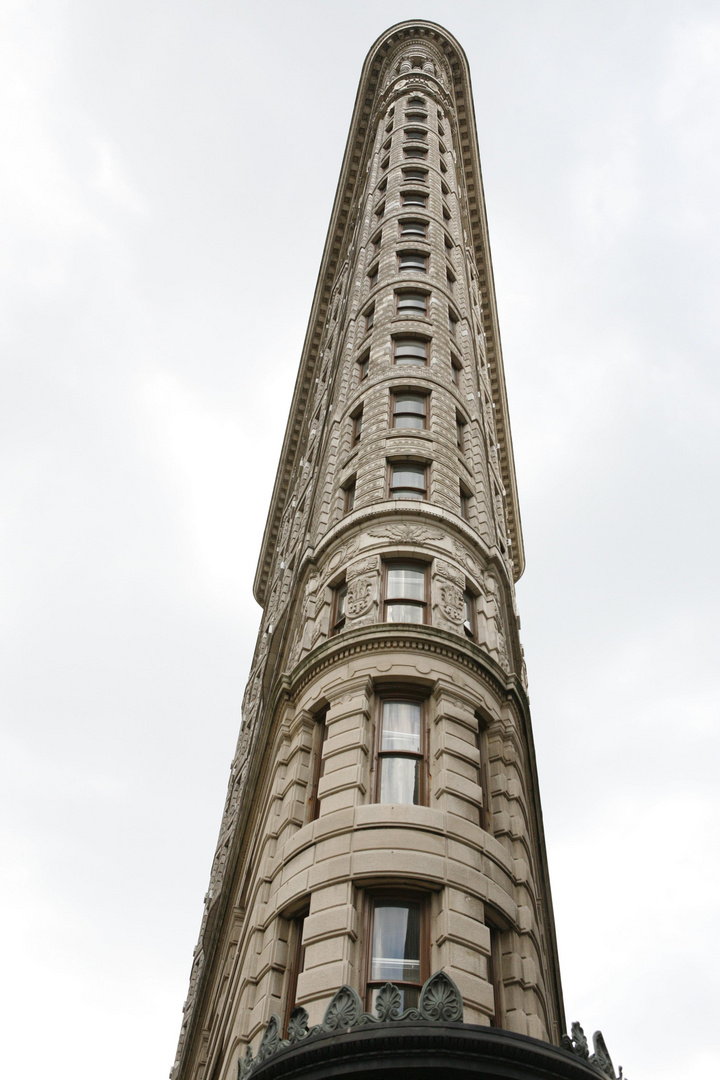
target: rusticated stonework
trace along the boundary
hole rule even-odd
[[[422,971],[443,971],[461,996],[466,1021],[560,1044],[564,1020],[525,675],[513,589],[524,560],[471,88],[466,58],[456,40],[436,24],[414,20],[389,29],[372,47],[363,69],[255,580],[262,615],[185,1009],[172,1080],[227,1080],[261,1037],[288,1045],[320,1021],[341,987],[367,1010],[372,897],[409,893],[423,900]],[[421,783],[410,803],[380,801],[379,716],[390,692],[422,704]],[[394,603],[393,571],[410,568],[416,584],[404,607]]]

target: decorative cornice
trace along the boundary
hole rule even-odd
[[[402,40],[431,40],[443,52],[452,75],[460,164],[465,176],[472,247],[479,270],[498,443],[501,449],[501,471],[507,499],[508,530],[512,543],[515,581],[520,577],[525,566],[501,347],[469,67],[465,53],[455,38],[439,25],[418,19],[394,25],[378,38],[370,50],[363,67],[318,278],[254,582],[254,597],[264,607],[273,557],[298,451],[308,398],[313,382],[323,328],[333,284],[350,244],[356,220],[356,198],[366,175],[363,166],[370,152],[371,124],[381,98],[380,78],[390,53]],[[433,79],[440,93],[445,94],[440,83]]]
[[[288,1039],[281,1039],[281,1021],[275,1013],[270,1019],[262,1036],[257,1055],[253,1057],[251,1047],[247,1046],[245,1058],[238,1061],[238,1080],[244,1080],[268,1059],[299,1044],[334,1034],[383,1023],[403,1023],[413,1021],[440,1022],[463,1022],[463,1006],[461,994],[453,980],[444,971],[437,971],[424,983],[420,994],[418,1007],[402,1011],[402,994],[398,987],[388,981],[379,991],[375,1003],[375,1015],[364,1011],[360,997],[352,987],[344,985],[334,994],[319,1025],[308,1028],[308,1012],[300,1005],[291,1012],[288,1024]]]

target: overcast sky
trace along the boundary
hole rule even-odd
[[[705,1080],[720,1073],[719,675],[719,454],[720,4],[695,0],[501,0],[445,3],[210,0],[2,0],[0,36],[0,345],[4,372],[0,397],[1,793],[4,1069],[9,1077],[51,1071],[55,1080],[156,1080],[167,1075],[173,1058],[259,616],[251,585],[361,66],[373,39],[396,20],[420,16],[444,23],[466,49],[473,78],[527,560],[519,593],[568,1019],[603,1030],[611,1055],[632,1080]]]

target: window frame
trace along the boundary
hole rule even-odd
[[[417,991],[418,999],[423,985],[430,973],[431,929],[430,894],[407,888],[386,886],[366,890],[364,894],[363,909],[363,923],[364,943],[362,965],[364,990],[362,994],[366,1010],[372,1012],[373,991],[383,985],[387,980],[372,980],[373,940],[375,921],[375,913],[377,902],[395,901],[399,904],[408,903],[418,903],[420,911],[419,976],[421,981],[417,984],[393,979],[394,984],[402,988],[406,987]],[[404,1008],[408,1007],[404,1001]]]
[[[392,337],[392,361],[394,366],[407,369],[416,368],[427,368],[430,363],[430,356],[431,338],[422,337],[418,335],[406,334],[400,334]],[[397,350],[399,345],[409,343],[414,341],[425,346],[424,363],[416,363],[410,360],[397,359]]]
[[[363,317],[365,322],[364,331],[366,334],[374,327],[375,304],[374,302],[363,312]]]
[[[430,742],[429,738],[428,695],[424,689],[401,683],[395,683],[380,686],[376,695],[374,722],[374,735],[372,769],[374,775],[372,784],[373,802],[382,805],[413,805],[424,806],[430,804],[429,771],[429,762]],[[417,704],[420,708],[420,725],[421,735],[419,752],[381,751],[384,704],[390,702]],[[418,792],[418,803],[401,804],[379,803],[381,783],[381,760],[385,757],[409,757],[420,761]]]
[[[466,446],[468,419],[456,408],[456,435],[457,447],[461,454],[465,454],[467,448]]]
[[[428,235],[429,223],[425,220],[413,218],[399,219],[398,225],[399,227],[399,235],[401,238],[410,237],[419,237],[424,240],[428,240]]]
[[[354,507],[356,490],[356,475],[354,475],[346,481],[342,487],[343,497],[343,516],[353,511]]]
[[[297,1004],[297,987],[300,975],[304,969],[305,947],[303,940],[304,923],[309,914],[309,899],[299,912],[289,920],[291,928],[288,943],[288,963],[286,968],[288,980],[282,1028],[283,1032],[287,1034],[290,1015]]]
[[[388,462],[387,499],[396,499],[407,498],[414,502],[427,501],[429,486],[428,463],[411,459],[390,459]],[[409,490],[405,487],[401,488],[398,486],[393,485],[393,471],[396,466],[409,466],[424,470],[424,479],[425,485],[423,489],[418,488],[414,489],[421,493],[419,498],[405,495],[404,496],[392,494],[394,490]]]
[[[364,402],[361,402],[353,411],[349,416],[352,422],[351,431],[351,444],[352,448],[356,447],[359,443],[361,439],[363,422]]]
[[[328,637],[332,637],[341,632],[345,626],[346,618],[345,604],[346,600],[348,585],[346,578],[344,578],[332,587],[332,596],[329,629]],[[341,597],[342,599],[342,605],[341,614],[338,613]]]
[[[406,432],[429,429],[429,415],[430,393],[424,389],[413,387],[404,388],[398,387],[392,387],[390,394],[390,428],[394,430],[401,430]],[[397,400],[399,396],[414,396],[423,400],[424,410],[423,414],[408,412],[399,412],[397,408]],[[418,427],[409,426],[405,427],[397,425],[396,418],[404,415],[422,416],[423,424]]]
[[[477,596],[471,588],[466,584],[463,594],[465,613],[469,618],[464,619],[463,626],[464,631],[470,640],[477,640]],[[470,603],[468,606],[468,599]]]
[[[417,273],[428,274],[429,255],[423,252],[411,250],[397,252],[398,266],[398,273]],[[403,265],[403,260],[412,257],[418,261],[418,265]],[[422,258],[423,265],[421,269],[419,263]]]
[[[461,481],[459,486],[460,508],[460,516],[463,521],[470,522],[470,508],[472,495],[468,488]]]
[[[371,292],[378,284],[379,280],[379,259],[368,269],[367,276]]]
[[[431,602],[430,589],[430,564],[410,557],[395,556],[383,560],[381,580],[381,602],[380,606],[381,622],[386,624],[410,626],[419,625],[430,625]],[[388,599],[387,593],[390,569],[394,566],[398,567],[404,566],[414,569],[422,570],[424,577],[423,601],[417,601],[412,599],[398,598]],[[393,622],[385,617],[388,604],[397,603],[402,599],[406,604],[421,609],[423,617],[419,623],[413,623]]]
[[[414,318],[426,318],[428,314],[428,307],[431,294],[421,289],[403,288],[395,289],[395,316]],[[402,299],[410,297],[422,297],[424,301],[424,306],[411,306],[406,302],[403,306]]]
[[[370,350],[368,349],[355,361],[358,369],[358,386],[367,379],[369,375]]]

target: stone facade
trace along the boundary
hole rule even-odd
[[[466,1020],[559,1044],[564,1019],[522,650],[513,587],[523,568],[523,551],[468,65],[459,44],[435,23],[411,22],[392,28],[375,43],[364,65],[254,587],[264,613],[243,704],[243,719],[185,1009],[173,1080],[226,1080],[274,1013],[284,1018],[290,1004],[302,1004],[316,1024],[339,987],[346,983],[367,1000],[372,909],[377,897],[410,896],[423,912],[420,971],[446,971],[462,993]],[[412,703],[421,719],[414,755],[415,789],[406,800],[382,797],[380,773],[389,767],[380,734],[384,702]]]

